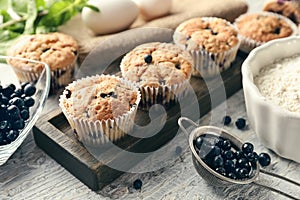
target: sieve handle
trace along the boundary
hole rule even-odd
[[[269,186],[262,181],[258,180],[257,180],[253,182],[252,183],[258,186],[263,187],[277,193],[282,195],[288,198],[296,200],[300,200],[300,198],[298,197],[296,197],[281,190]],[[261,169],[260,172],[269,176],[277,178],[285,181],[290,183],[291,184],[300,188],[300,183],[290,179],[274,173],[266,171],[266,170]]]
[[[184,120],[185,121],[189,123],[189,125],[191,125],[195,127],[199,127],[199,124],[196,123],[190,119],[186,117],[180,117],[178,120],[178,122],[179,126],[184,133],[188,136],[189,136],[189,134],[187,130],[183,125]]]

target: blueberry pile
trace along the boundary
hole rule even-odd
[[[243,144],[241,148],[239,148],[229,140],[223,137],[216,136],[208,133],[202,135],[198,137],[193,141],[195,149],[200,158],[211,168],[218,173],[226,177],[236,180],[250,178],[254,175],[253,171],[256,167],[257,160],[261,166],[264,167],[270,165],[271,159],[269,155],[265,153],[257,154],[254,150],[253,144],[247,142]]]
[[[28,82],[22,83],[20,88],[16,88],[15,84],[10,84],[6,86],[0,85],[0,146],[8,144],[15,140],[19,135],[20,131],[24,128],[26,123],[30,117],[29,108],[34,105],[35,101],[32,97],[35,93],[36,89],[34,85]]]

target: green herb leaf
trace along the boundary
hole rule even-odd
[[[35,30],[34,24],[37,17],[38,12],[37,9],[36,1],[34,0],[28,0],[27,9],[27,20],[26,20],[24,33],[27,34],[32,34],[36,31]]]

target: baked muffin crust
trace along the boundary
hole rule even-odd
[[[205,50],[208,52],[217,53],[226,51],[237,45],[239,42],[238,36],[238,32],[225,20],[220,18],[214,18],[210,20],[205,20],[205,18],[193,18],[182,23],[176,28],[175,33],[175,39],[180,43],[185,46],[186,50]]]
[[[44,62],[48,64],[52,70],[59,69],[65,67],[74,63],[77,57],[78,45],[75,39],[68,35],[59,32],[55,32],[55,33],[27,35],[20,37],[15,44],[9,49],[7,53],[9,56],[13,56],[31,59]],[[42,66],[30,64],[25,61],[15,60],[7,60],[10,64],[23,70],[33,72],[40,72],[43,68]]]
[[[252,13],[254,14],[249,14],[244,16],[237,21],[236,20],[236,24],[241,34],[245,37],[260,42],[267,42],[274,39],[287,37],[293,34],[293,30],[291,27],[285,20],[275,16],[271,15],[265,15],[258,13]]]
[[[64,108],[73,116],[79,118],[87,119],[92,121],[101,120],[113,119],[118,117],[128,112],[137,100],[137,92],[132,90],[115,77],[110,77],[106,76],[100,77],[99,76],[94,78],[81,80],[74,82],[67,87],[65,91],[66,98],[64,98],[63,103]]]
[[[177,84],[189,79],[191,75],[192,67],[193,60],[189,53],[181,49],[177,46],[173,44],[169,43],[164,43],[155,42],[151,43],[148,43],[138,46],[124,56],[121,62],[121,66],[122,75],[127,79],[136,82],[142,86],[158,87],[161,85],[172,85]],[[147,55],[152,57],[151,63],[148,63],[144,60]]]

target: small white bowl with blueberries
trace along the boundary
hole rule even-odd
[[[45,105],[49,93],[51,77],[50,76],[50,69],[47,64],[32,60],[14,57],[4,56],[0,56],[0,67],[1,73],[0,78],[0,165],[4,164],[9,158],[12,155],[25,139],[40,115]],[[24,60],[29,64],[42,64],[43,68],[37,80],[33,82],[20,82],[13,70],[6,62],[7,59],[20,59]]]

